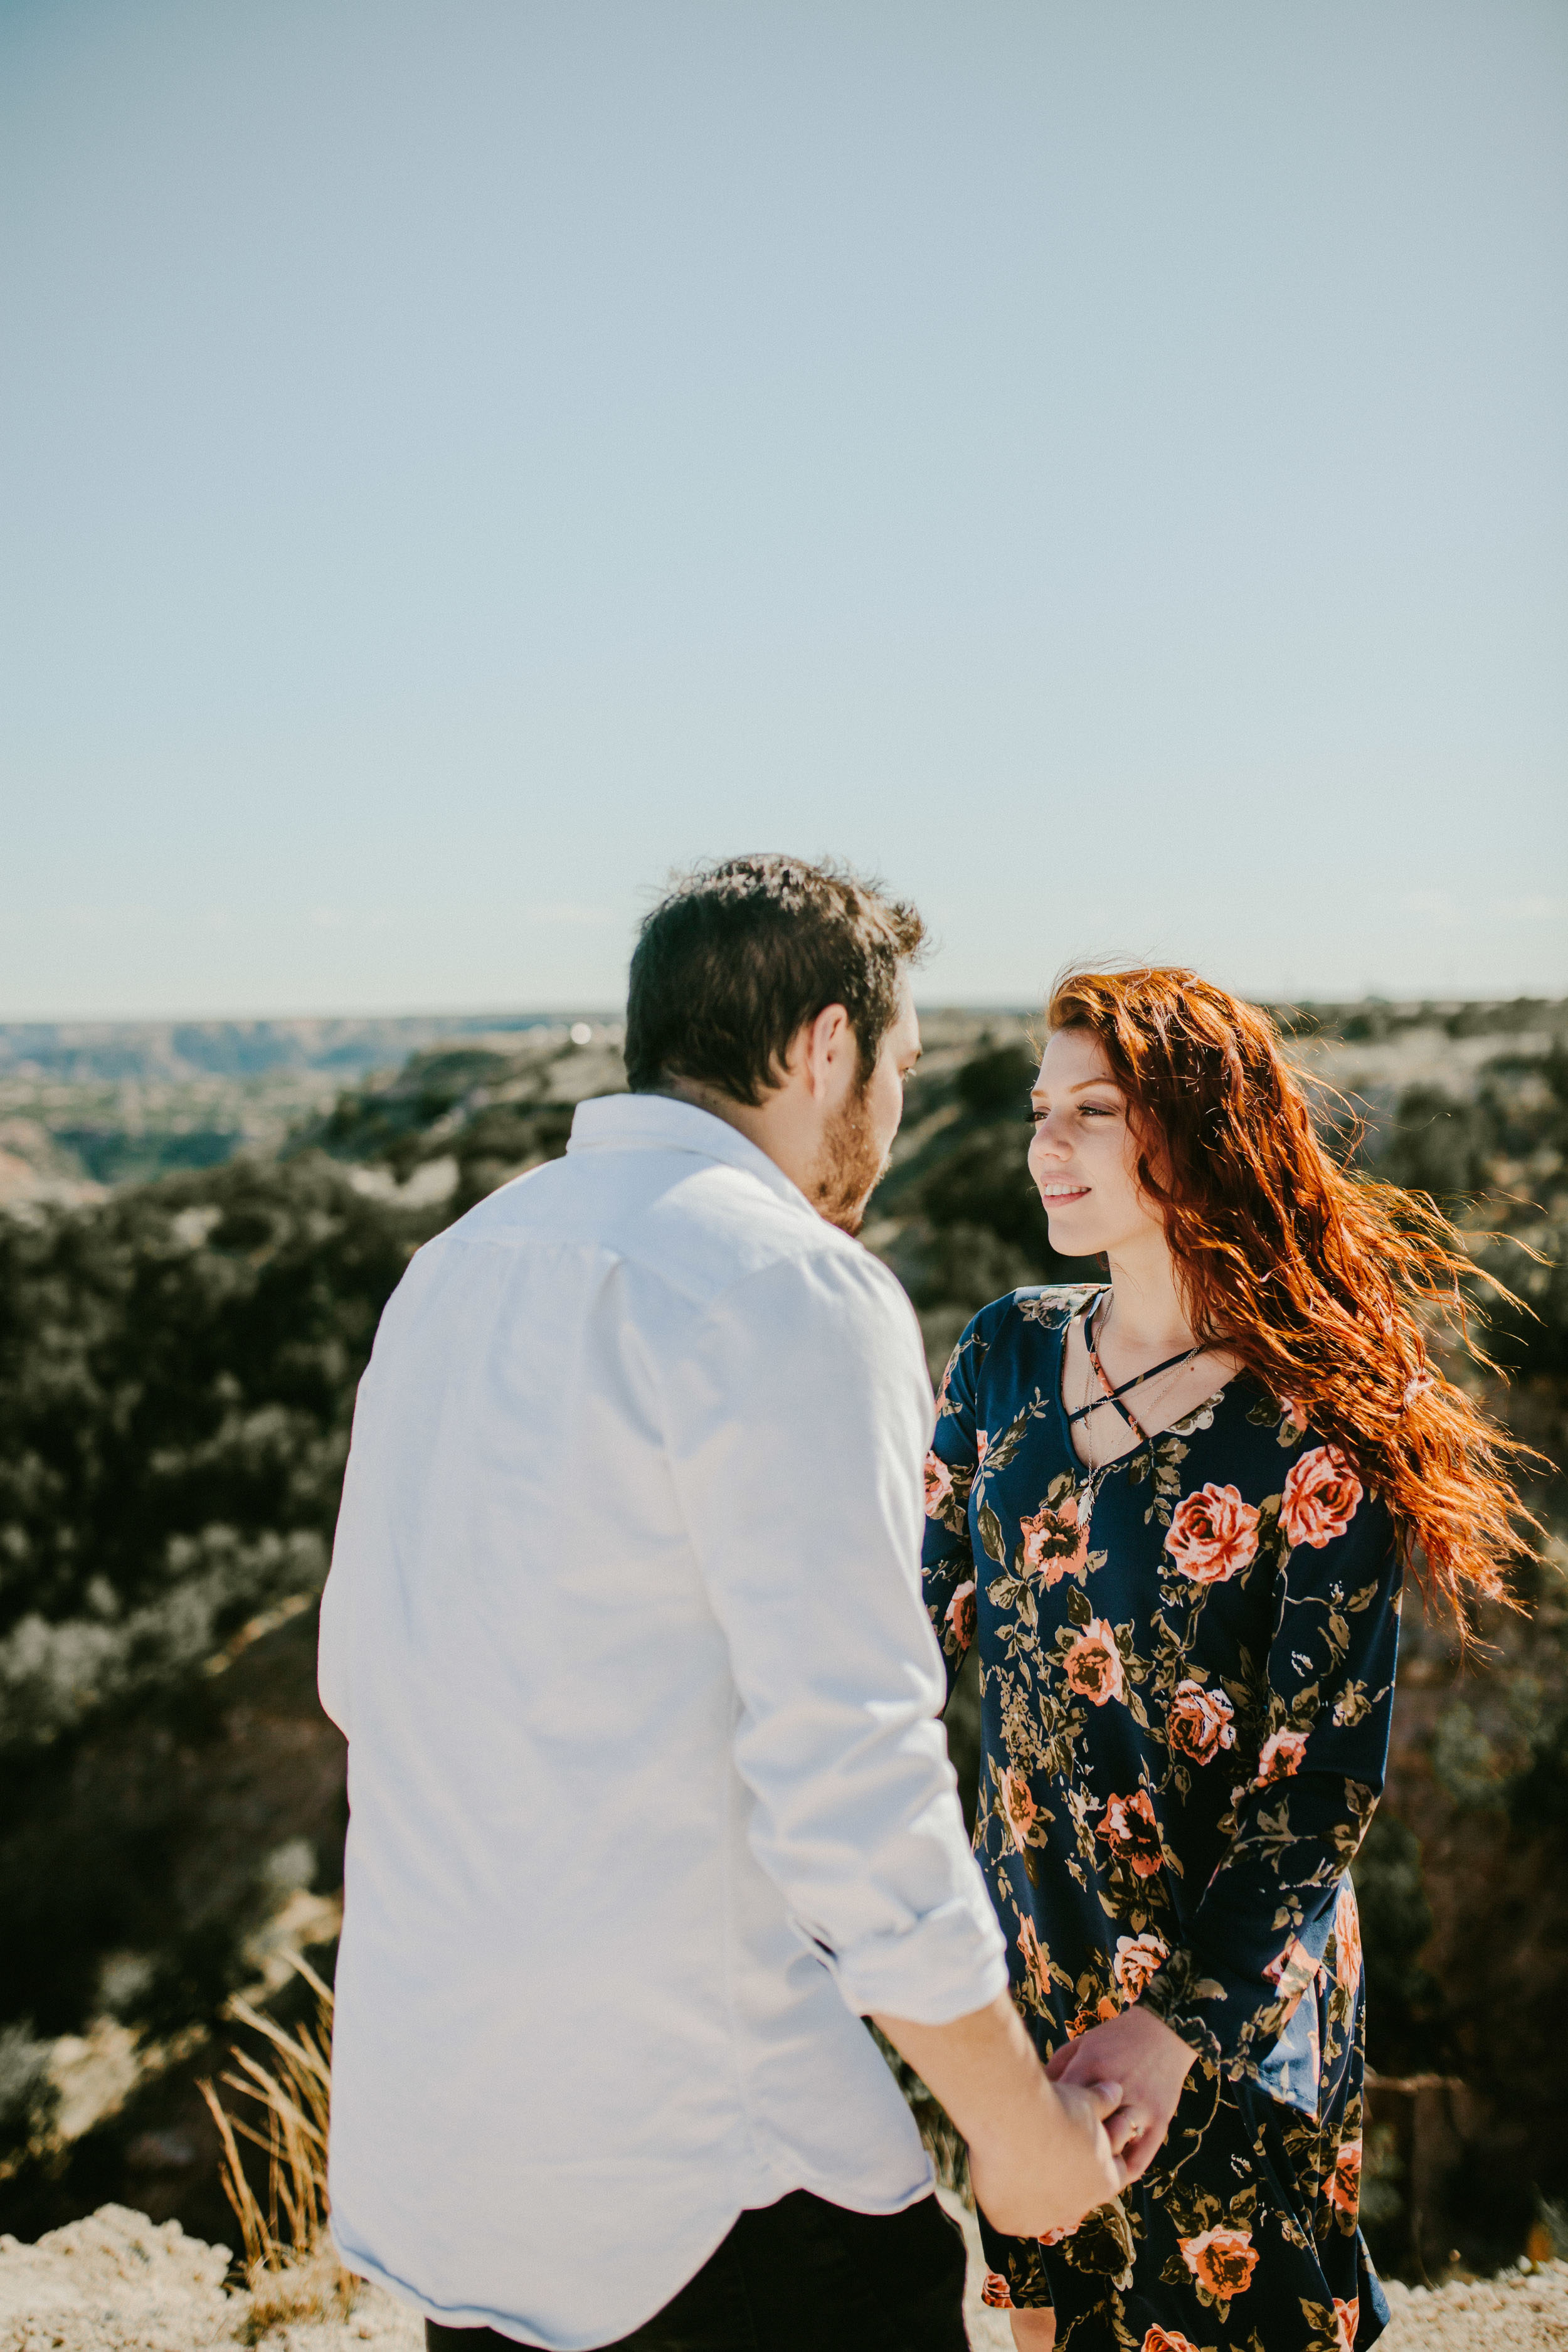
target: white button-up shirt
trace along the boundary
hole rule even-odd
[[[927,2192],[931,2172],[904,2102],[859,2017],[872,2010],[941,2023],[987,2004],[1007,1982],[1003,1941],[966,1840],[941,1724],[943,1672],[916,1575],[931,1402],[913,1314],[894,1279],[725,1121],[672,1098],[626,1095],[580,1106],[567,1158],[514,1181],[418,1253],[385,1311],[361,1391],[320,1641],[322,1700],[348,1738],[351,1811],[334,2051],[331,2181],[333,2231],[345,2262],[451,2326],[482,2326],[563,2352],[611,2341],[650,2317],[702,2263],[741,2212],[801,2187],[863,2213],[899,2210]]]

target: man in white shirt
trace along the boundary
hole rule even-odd
[[[441,2352],[484,2352],[484,2332],[555,2352],[616,2344],[653,2352],[963,2346],[963,2258],[906,2105],[861,2020],[873,2015],[965,2131],[981,2200],[1009,2234],[1068,2225],[1125,2183],[1103,2128],[1116,2088],[1050,2085],[1008,2000],[1003,1941],[968,1847],[938,1713],[945,1685],[916,1581],[931,1400],[913,1314],[894,1279],[852,1237],[890,1146],[920,1040],[907,978],[920,919],[850,876],[778,857],[742,859],[688,877],[647,920],[631,971],[626,1094],[581,1105],[566,1157],[511,1182],[419,1252],[386,1310],[361,1390],[320,1645],[322,1702],[348,1738],[351,1810],[334,2059],[331,2224],[345,2263],[414,2301]]]

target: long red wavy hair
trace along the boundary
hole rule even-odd
[[[1141,1185],[1162,1210],[1194,1330],[1226,1349],[1299,1419],[1343,1449],[1392,1511],[1407,1559],[1429,1593],[1452,1604],[1463,1626],[1467,1597],[1510,1600],[1509,1565],[1533,1553],[1511,1471],[1525,1451],[1430,1361],[1429,1344],[1445,1324],[1484,1365],[1469,1332],[1463,1284],[1476,1271],[1460,1234],[1429,1198],[1350,1174],[1318,1138],[1305,1086],[1286,1060],[1267,1013],[1183,969],[1140,968],[1115,971],[1072,971],[1055,985],[1047,1013],[1050,1030],[1084,1029],[1098,1038],[1129,1104]]]

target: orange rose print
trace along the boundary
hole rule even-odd
[[[961,1651],[967,1650],[973,1639],[976,1628],[975,1580],[972,1579],[956,1588],[945,1614],[945,1622],[952,1630],[956,1644]]]
[[[1081,1577],[1087,1568],[1089,1543],[1089,1520],[1086,1507],[1080,1521],[1080,1507],[1088,1499],[1073,1493],[1054,1509],[1043,1503],[1036,1515],[1019,1519],[1025,1565],[1033,1572],[1044,1571],[1044,1583],[1047,1591],[1068,1577]]]
[[[1008,2284],[1001,2274],[988,2271],[982,2290],[982,2302],[985,2306],[1000,2309],[1012,2309],[1013,2305]]]
[[[1037,1806],[1026,1777],[1016,1768],[1010,1768],[1003,1774],[1000,1788],[1000,1799],[1005,1821],[1016,1852],[1022,1853],[1026,1849],[1027,1834],[1037,1817]]]
[[[1353,2304],[1335,2296],[1333,2304],[1338,2338],[1338,2352],[1352,2352],[1360,2315],[1359,2302]]]
[[[1091,1618],[1063,1657],[1063,1673],[1070,1689],[1098,1706],[1125,1696],[1122,1664],[1112,1627],[1105,1621]]]
[[[1363,2157],[1363,2140],[1359,2136],[1340,2144],[1334,2167],[1325,2184],[1325,2192],[1333,2205],[1341,2211],[1354,2219],[1358,2215]]]
[[[925,1456],[924,1475],[925,1511],[928,1517],[937,1517],[952,1495],[952,1480],[951,1469],[933,1451]]]
[[[1127,1861],[1137,1876],[1151,1877],[1160,1870],[1162,1860],[1159,1830],[1152,1799],[1147,1790],[1142,1787],[1129,1797],[1112,1796],[1108,1799],[1097,1833],[1108,1843],[1115,1858]]]
[[[1197,1492],[1184,1496],[1176,1507],[1164,1544],[1181,1572],[1200,1584],[1226,1581],[1247,1567],[1257,1554],[1258,1510],[1244,1502],[1237,1487],[1209,1483]]]
[[[1335,1977],[1341,1987],[1352,1990],[1361,1976],[1363,1953],[1358,1907],[1352,1882],[1348,1875],[1341,1883],[1334,1924],[1335,1953]]]
[[[1236,1737],[1231,1702],[1223,1691],[1208,1688],[1188,1678],[1176,1685],[1167,1719],[1167,1735],[1173,1750],[1199,1765],[1206,1764],[1220,1750],[1234,1748]]]
[[[1116,1981],[1127,2002],[1136,2001],[1146,1986],[1157,1973],[1169,1954],[1169,1947],[1151,1929],[1133,1937],[1122,1937],[1118,1938],[1112,1967]]]
[[[1347,1529],[1363,1497],[1363,1488],[1342,1451],[1326,1444],[1310,1450],[1296,1462],[1285,1481],[1279,1523],[1291,1548],[1304,1544],[1319,1549]]]
[[[1043,2000],[1050,1998],[1050,1981],[1047,1953],[1041,1948],[1034,1921],[1026,1918],[1022,1921],[1016,1941],[1023,1957],[1026,1974]]]
[[[1251,2242],[1251,2231],[1217,2226],[1196,2236],[1179,2240],[1181,2252],[1198,2284],[1218,2300],[1226,2300],[1247,2291],[1258,2258]]]
[[[1294,1775],[1299,1771],[1307,1744],[1307,1734],[1300,1732],[1281,1729],[1270,1735],[1260,1750],[1255,1785],[1263,1786]]]
[[[1198,2347],[1184,2334],[1178,2331],[1169,2331],[1157,2325],[1148,2329],[1138,2352],[1198,2352]]]
[[[983,1465],[987,1454],[989,1442],[988,1433],[983,1428],[976,1431],[976,1447],[977,1462]]]

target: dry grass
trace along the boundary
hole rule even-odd
[[[271,2328],[290,2320],[347,2316],[361,2284],[339,2263],[328,2230],[327,2158],[330,2115],[332,1990],[302,1958],[291,1956],[291,1964],[316,1994],[316,2019],[291,2036],[263,2012],[237,1996],[227,2012],[269,2043],[276,2055],[271,2068],[236,2046],[229,2052],[237,2071],[225,2072],[221,2083],[252,2104],[247,2117],[231,2116],[209,2080],[199,2084],[224,2142],[223,2187],[240,2225],[251,2304],[242,2337],[253,2345]],[[267,2152],[267,2199],[261,2204],[241,2161],[240,2138]]]

